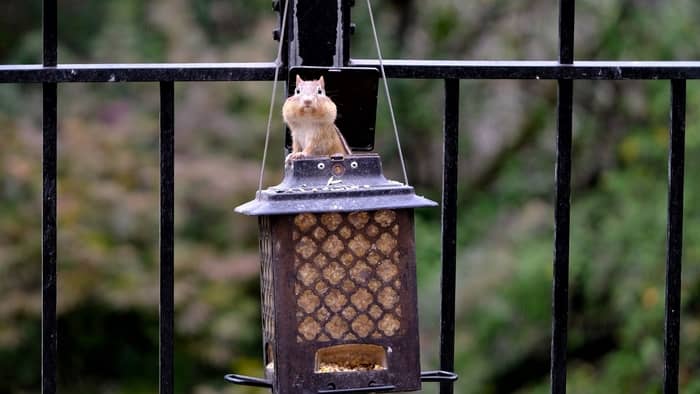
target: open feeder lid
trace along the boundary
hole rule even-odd
[[[256,199],[236,207],[234,211],[247,215],[274,215],[310,212],[349,212],[361,210],[394,209],[436,206],[436,202],[415,194],[413,187],[384,178],[379,155],[372,153],[341,157],[320,157],[295,160],[292,166],[285,167],[285,175],[282,183],[258,192]]]

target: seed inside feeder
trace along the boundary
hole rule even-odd
[[[382,365],[376,364],[356,363],[345,363],[341,364],[335,363],[321,363],[317,372],[321,373],[338,372],[361,372],[381,370],[385,369]]]
[[[375,345],[363,344],[349,344],[345,345],[338,345],[324,348],[319,350],[316,355],[316,373],[343,372],[362,372],[383,370],[386,369],[386,353],[383,347]]]

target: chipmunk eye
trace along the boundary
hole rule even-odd
[[[295,94],[298,95],[302,92],[301,91],[300,88],[296,88],[295,90]]]
[[[319,88],[318,87],[317,94],[321,95],[325,94],[324,93],[323,89]]]

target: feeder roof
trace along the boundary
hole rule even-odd
[[[306,212],[348,212],[361,210],[394,209],[436,206],[436,202],[415,194],[413,187],[387,179],[383,176],[380,156],[373,153],[335,157],[327,156],[294,160],[292,165],[286,167],[283,181],[278,185],[270,187],[257,193],[256,199],[236,207],[234,211],[247,215],[267,215],[290,214]]]

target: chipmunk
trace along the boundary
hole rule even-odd
[[[312,156],[341,155],[348,155],[352,153],[350,148],[340,131],[334,123],[337,115],[337,107],[325,93],[325,85],[323,75],[317,80],[304,81],[297,74],[295,94],[286,99],[282,109],[284,120],[291,130],[292,142],[292,152],[285,158],[285,163],[301,158]]]

